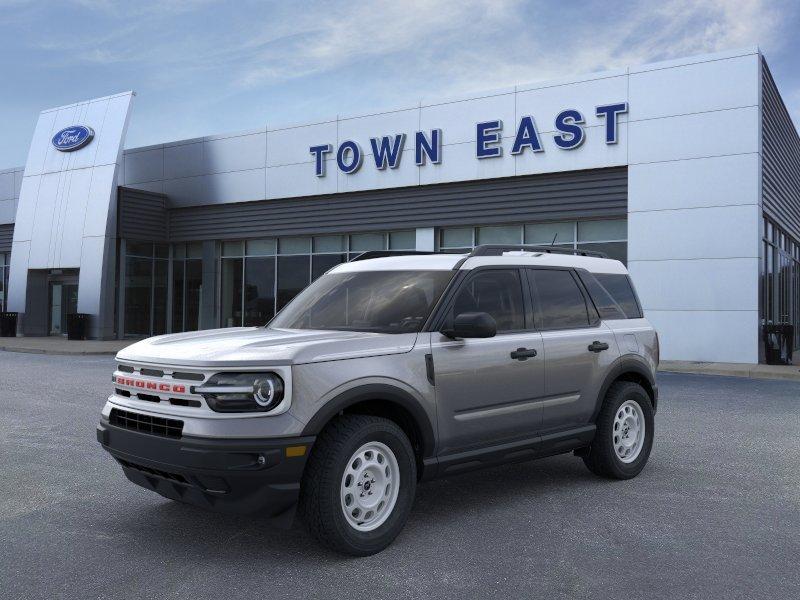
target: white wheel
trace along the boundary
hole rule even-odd
[[[631,463],[637,459],[643,447],[646,435],[646,425],[643,411],[640,405],[634,400],[626,400],[617,410],[614,417],[612,433],[613,439],[613,447],[617,457],[624,463]]]
[[[341,508],[348,524],[357,531],[368,532],[380,527],[390,516],[397,500],[400,486],[400,470],[395,455],[387,445],[379,442],[368,442],[362,446],[351,456],[341,480],[340,490]]]

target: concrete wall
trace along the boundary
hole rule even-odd
[[[663,359],[757,363],[758,359],[758,288],[760,165],[759,55],[755,52],[737,56],[711,56],[686,65],[678,61],[629,70],[631,115],[629,149],[629,266],[647,315],[661,334]]]

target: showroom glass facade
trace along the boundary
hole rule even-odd
[[[800,243],[791,237],[769,219],[765,217],[763,227],[764,234],[763,243],[761,294],[762,325],[793,325],[792,340],[793,349],[800,350]]]
[[[259,326],[266,323],[301,290],[332,267],[370,250],[412,250],[416,248],[416,230],[410,229],[398,231],[220,241],[216,243],[216,309],[213,323],[206,322],[205,327]],[[213,285],[204,281],[202,242],[171,244],[129,242],[124,253],[123,331],[125,336],[136,337],[202,329],[204,285]],[[465,252],[479,244],[541,244],[600,251],[625,262],[627,257],[627,223],[625,219],[595,220],[445,228],[436,231],[437,249],[446,252]]]
[[[165,244],[128,241],[125,247],[124,263],[124,336],[136,336],[159,335],[167,332],[167,308],[168,294],[169,246]]]
[[[442,251],[453,252],[466,251],[478,245],[487,244],[521,244],[550,245],[602,252],[627,264],[627,221],[623,219],[610,220],[565,221],[555,222],[490,226],[444,228],[439,231],[439,247]]]
[[[172,245],[171,304],[172,308],[171,321],[171,332],[193,331],[200,328],[200,317],[202,306],[202,292],[203,288],[202,273],[202,243],[180,243]]]

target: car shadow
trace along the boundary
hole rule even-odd
[[[255,555],[267,557],[279,564],[302,558],[304,563],[340,561],[350,560],[327,551],[312,539],[297,518],[290,530],[278,529],[266,518],[222,514],[156,497],[153,501],[133,506],[113,520],[117,536],[137,538],[137,543],[155,546],[151,550],[195,556],[224,555],[226,560],[247,562]],[[415,502],[404,534],[393,547],[396,552],[403,539],[412,540],[421,532],[426,536],[435,536],[453,527],[460,527],[460,519],[468,522],[477,514],[487,510],[503,512],[520,501],[528,502],[551,493],[556,485],[560,493],[568,493],[569,488],[585,486],[588,479],[600,481],[586,470],[581,461],[569,456],[561,456],[537,461],[505,465],[422,483],[418,486]],[[142,530],[147,531],[146,541],[142,541]]]

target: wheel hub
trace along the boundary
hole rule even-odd
[[[645,427],[644,414],[639,404],[633,400],[628,400],[621,405],[616,413],[612,432],[614,449],[617,456],[622,462],[627,463],[633,462],[639,455],[644,444],[645,436]]]
[[[370,531],[382,525],[392,512],[398,496],[400,479],[397,459],[389,447],[379,442],[370,442],[358,449],[350,458],[341,481],[340,492],[342,510],[349,524],[358,531]]]

